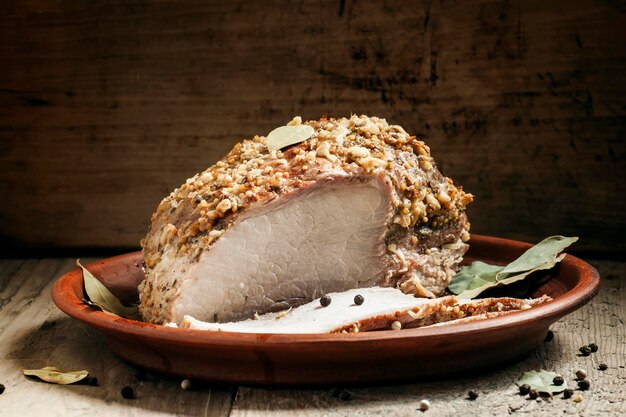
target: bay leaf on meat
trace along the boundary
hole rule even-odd
[[[305,125],[299,125],[293,126],[287,125],[289,126],[282,126],[275,129],[270,132],[267,137],[267,146],[269,151],[272,152],[294,144],[300,143],[310,138],[313,134],[314,130],[311,126]]]

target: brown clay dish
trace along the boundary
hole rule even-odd
[[[569,254],[556,268],[540,277],[526,296],[550,295],[555,300],[534,308],[487,320],[430,328],[348,334],[318,334],[302,335],[218,333],[171,328],[125,319],[93,309],[83,304],[82,276],[78,269],[63,275],[52,288],[52,300],[65,313],[101,331],[112,350],[123,359],[138,366],[169,375],[218,382],[261,385],[352,385],[421,380],[425,377],[439,377],[495,367],[522,357],[538,346],[544,339],[550,324],[588,302],[598,291],[599,277],[595,268]],[[136,286],[142,279],[141,252],[134,252],[91,263],[87,267],[122,300],[132,300],[137,298]],[[506,264],[531,246],[526,243],[473,234],[465,263],[480,260],[491,263]]]

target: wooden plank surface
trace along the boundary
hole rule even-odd
[[[74,259],[0,260],[0,332],[2,339],[0,346],[0,382],[6,386],[6,390],[0,397],[0,416],[45,416],[49,417],[90,416],[164,416],[168,415],[195,416],[228,416],[235,388],[206,388],[194,391],[181,391],[180,381],[156,376],[140,382],[134,376],[135,369],[114,356],[98,333],[64,315],[53,304],[50,297],[50,290],[54,279],[64,272],[74,268]],[[98,380],[99,386],[78,385],[60,386],[27,380],[21,373],[22,369],[40,368],[45,366],[54,366],[66,370],[88,369]],[[133,387],[137,396],[136,400],[124,400],[119,391],[125,386]]]
[[[329,390],[266,389],[242,387],[201,386],[191,391],[181,391],[178,380],[154,376],[145,381],[139,381],[133,377],[134,369],[111,353],[97,332],[63,315],[51,302],[49,293],[53,278],[73,267],[73,259],[0,260],[0,381],[7,389],[0,396],[0,416],[44,415],[49,416],[132,416],[136,417],[174,415],[185,416],[369,416],[419,416],[418,405],[423,398],[431,401],[431,408],[425,415],[435,417],[472,415],[491,416],[514,415],[548,417],[557,415],[602,416],[618,415],[625,409],[626,387],[626,287],[623,280],[626,273],[626,262],[593,261],[603,278],[599,295],[589,304],[554,324],[555,340],[544,344],[524,360],[497,371],[444,381],[416,381],[412,384],[353,389],[347,388],[353,398],[345,402],[332,396]],[[580,404],[558,397],[537,402],[525,399],[516,394],[514,382],[523,371],[540,368],[560,372],[572,383],[573,373],[581,367],[588,371],[592,390],[582,393],[584,399]],[[21,375],[21,368],[55,366],[70,370],[87,369],[99,380],[99,386],[72,385],[61,386],[32,381]],[[578,346],[596,341],[600,350],[589,357],[577,357]],[[137,394],[137,400],[124,400],[119,391],[125,385],[132,386]],[[474,403],[464,398],[469,390],[477,390],[479,397]],[[596,369],[601,361],[610,368],[603,372]]]
[[[238,139],[266,133],[297,115],[314,118],[362,113],[383,116],[429,142],[442,170],[477,196],[470,214],[475,232],[535,241],[553,233],[582,235],[577,249],[625,251],[625,225],[626,129],[626,10],[621,2],[595,0],[517,1],[474,0],[466,1],[301,1],[286,3],[279,1],[72,1],[16,0],[0,4],[0,188],[4,201],[0,208],[0,241],[6,247],[136,247],[148,225],[149,217],[161,198],[191,175],[217,161]]]

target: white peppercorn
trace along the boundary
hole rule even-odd
[[[421,411],[425,411],[429,409],[430,407],[430,403],[428,400],[424,399],[425,400],[421,400],[419,404],[419,410]]]
[[[185,379],[181,381],[181,388],[184,390],[190,390],[192,387],[192,383],[190,379]]]

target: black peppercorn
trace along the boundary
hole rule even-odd
[[[598,347],[596,343],[591,343],[587,346],[590,348],[591,352],[595,353],[596,352],[598,351]]]
[[[544,340],[544,342],[549,342],[553,340],[554,336],[554,335],[553,331],[549,330],[548,331]]]
[[[0,384],[0,394],[2,394],[5,390],[5,386],[2,384]]]
[[[331,304],[331,300],[330,296],[326,295],[325,295],[320,298],[320,302],[321,306],[326,307]]]
[[[96,377],[87,377],[87,384],[91,386],[96,386],[98,385],[98,381]]]
[[[521,395],[526,395],[530,392],[531,388],[528,384],[524,384],[519,387],[519,391]]]
[[[134,389],[128,386],[126,386],[122,388],[121,393],[122,397],[126,399],[133,399],[135,398]]]
[[[601,363],[600,365],[599,363],[598,369],[602,371],[604,371],[608,369],[608,365],[604,364],[606,363]]]
[[[558,386],[563,385],[564,381],[565,382],[563,377],[561,376],[555,376],[553,380],[553,384]]]
[[[582,356],[589,356],[591,353],[592,352],[590,347],[588,346],[583,346],[579,348],[579,350]]]
[[[578,387],[582,390],[587,390],[590,388],[590,384],[588,380],[584,379],[586,380],[582,380],[578,381]]]
[[[136,369],[133,374],[135,378],[139,381],[143,381],[146,380],[146,372],[142,369]]]
[[[529,393],[529,398],[535,400],[533,399],[537,399],[539,397],[539,393],[536,390],[532,389]]]
[[[354,297],[354,303],[357,305],[362,305],[364,301],[364,297],[362,295],[358,294]]]
[[[571,398],[573,394],[573,390],[569,389],[565,389],[563,392],[563,398],[567,399]]]
[[[472,390],[471,389],[468,393],[468,399],[473,401],[473,400],[477,399],[479,395],[478,394],[476,391]]]

